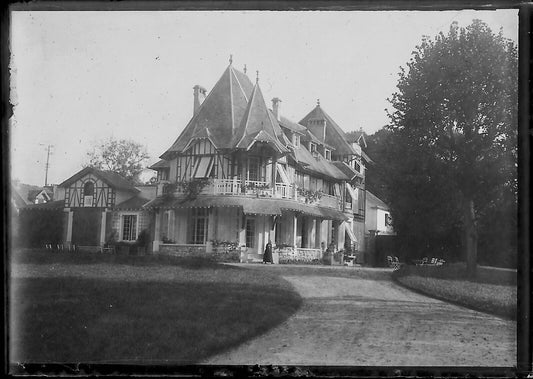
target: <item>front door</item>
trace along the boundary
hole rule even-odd
[[[96,246],[100,244],[100,236],[101,218],[102,210],[98,208],[77,208],[73,210],[72,242],[72,243],[81,246]]]

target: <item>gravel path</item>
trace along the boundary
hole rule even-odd
[[[267,333],[232,350],[213,357],[203,363],[228,365],[235,364],[287,365],[428,366],[514,366],[516,359],[516,323],[440,301],[414,293],[388,280],[378,280],[317,275],[296,275],[292,269],[289,275],[283,275],[296,289],[305,300],[300,310],[285,322]],[[260,269],[275,269],[268,266]],[[302,274],[306,268],[302,267]]]

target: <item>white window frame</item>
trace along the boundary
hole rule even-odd
[[[123,212],[119,213],[120,223],[120,227],[119,231],[120,241],[129,242],[135,242],[137,239],[139,235],[140,213],[138,212],[128,212],[122,213]],[[136,216],[135,239],[131,240],[125,240],[124,237],[124,222],[125,216]]]

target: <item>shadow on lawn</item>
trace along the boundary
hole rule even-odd
[[[258,284],[257,275],[251,272],[255,278],[241,284],[221,282],[205,284],[201,283],[131,282],[85,279],[75,277],[14,279],[12,283],[12,291],[10,329],[10,362],[68,363],[191,364],[233,347],[268,330],[284,321],[300,307],[302,301],[298,294],[288,288]]]
[[[22,264],[35,264],[39,265],[60,264],[69,264],[80,265],[104,263],[137,266],[178,266],[190,269],[216,268],[223,269],[231,269],[231,266],[224,266],[210,260],[197,257],[175,257],[167,255],[138,255],[110,254],[79,252],[63,252],[40,250],[31,250],[27,251],[21,250],[15,250],[10,257],[11,263]]]

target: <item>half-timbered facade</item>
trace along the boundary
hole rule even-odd
[[[117,173],[86,167],[59,185],[54,195],[57,203],[61,202],[64,213],[64,243],[88,249],[100,249],[104,244],[123,241],[132,243],[136,241],[142,230],[150,230],[150,213],[142,206],[155,196],[155,186],[153,191],[148,188],[136,188]]]
[[[281,100],[273,98],[271,110],[266,104],[257,79],[254,85],[246,74],[234,68],[231,62],[209,94],[200,86],[194,86],[193,117],[171,147],[161,155],[161,161],[150,167],[158,172],[157,197],[144,206],[155,213],[153,250],[178,253],[185,252],[199,254],[208,253],[222,243],[237,246],[244,252],[240,259],[249,260],[260,259],[265,245],[269,240],[277,247],[285,247],[296,254],[319,258],[325,249],[363,249],[365,200],[364,181],[364,162],[359,144],[348,142],[343,131],[318,103],[301,121],[295,122],[283,117],[280,110]]]

